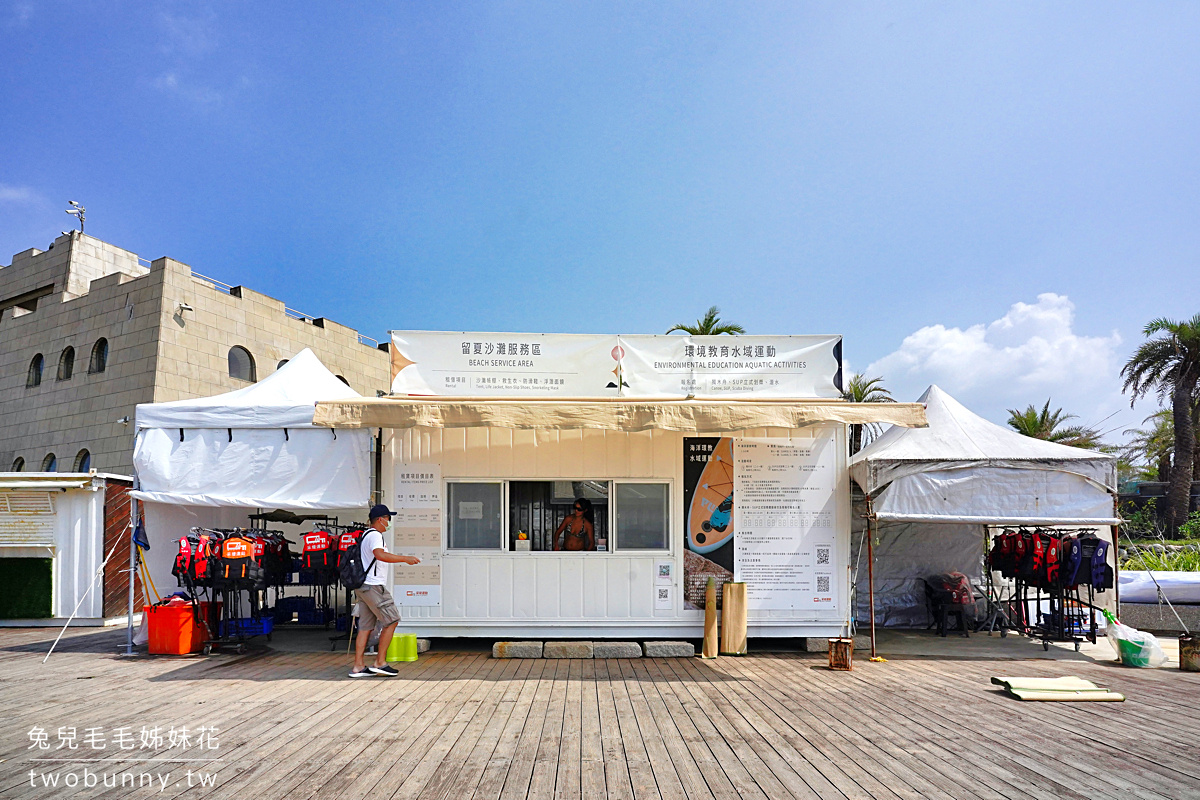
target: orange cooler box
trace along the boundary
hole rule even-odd
[[[205,639],[205,627],[196,622],[190,602],[176,605],[156,606],[145,606],[143,610],[148,619],[149,654],[186,654],[199,652]],[[208,613],[209,603],[201,602],[201,617]]]

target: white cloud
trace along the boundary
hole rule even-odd
[[[10,6],[10,11],[8,25],[11,28],[18,28],[25,27],[34,14],[34,5],[30,2],[13,2]]]
[[[186,17],[162,13],[158,19],[164,33],[164,38],[159,49],[166,54],[179,54],[190,57],[199,56],[216,49],[216,17],[210,13],[207,18]]]
[[[211,106],[220,103],[224,97],[220,92],[210,87],[194,84],[182,79],[177,72],[166,72],[154,79],[152,85],[157,89],[184,99],[199,106]]]
[[[28,187],[0,184],[0,203],[12,204],[29,205],[37,203],[40,199],[36,193]]]
[[[1082,336],[1073,331],[1075,306],[1064,294],[1040,293],[1036,303],[1015,302],[1004,316],[989,323],[980,323],[964,328],[935,325],[923,327],[905,338],[898,349],[869,365],[864,374],[883,377],[897,399],[914,399],[927,386],[934,382],[980,414],[1000,423],[1006,418],[1005,408],[1020,408],[1052,398],[1052,405],[1079,415],[1082,422],[1091,422],[1129,403],[1120,394],[1119,370],[1122,362],[1117,350],[1123,340],[1116,331],[1105,337]]]

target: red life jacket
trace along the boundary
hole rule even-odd
[[[1050,589],[1057,586],[1060,576],[1060,566],[1062,554],[1062,540],[1056,536],[1048,535],[1043,535],[1045,540],[1044,565],[1041,571],[1044,588]]]
[[[325,569],[336,568],[338,561],[337,540],[329,531],[317,530],[303,534],[302,569]]]

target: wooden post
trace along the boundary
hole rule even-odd
[[[718,629],[716,603],[716,581],[714,577],[710,576],[707,581],[705,600],[705,616],[702,657],[708,659],[718,657]]]
[[[720,655],[744,655],[747,651],[747,624],[746,585],[743,581],[723,584],[722,621],[720,632]]]
[[[876,649],[875,612],[873,574],[873,542],[874,534],[872,522],[874,518],[872,502],[870,495],[866,495],[867,507],[867,533],[868,555],[869,600],[871,659],[877,658]]]

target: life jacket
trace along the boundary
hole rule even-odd
[[[302,568],[307,569],[331,569],[336,567],[338,562],[337,540],[331,532],[320,530],[316,530],[303,535]]]
[[[180,539],[172,570],[180,585],[200,585],[209,579],[215,571],[213,562],[218,554],[219,537],[209,531],[201,531],[190,533]]]
[[[1015,531],[1008,530],[995,537],[993,547],[989,558],[991,570],[1000,572],[1004,578],[1013,578],[1016,574],[1018,559],[1016,544],[1020,539],[1020,534]]]
[[[292,562],[286,539],[276,534],[268,534],[263,541],[264,548],[260,563],[264,571],[266,583],[273,585],[283,585],[285,574],[291,572]]]
[[[1107,563],[1107,554],[1109,543],[1103,540],[1098,540],[1097,548],[1092,560],[1092,570],[1093,586],[1100,591],[1113,588],[1114,584],[1114,571],[1112,566]]]
[[[338,566],[340,568],[345,559],[347,551],[358,543],[360,537],[364,534],[365,530],[356,530],[341,534],[338,540]]]
[[[220,543],[220,556],[218,560],[218,574],[220,578],[227,580],[243,580],[255,577],[252,573],[252,565],[256,566],[254,562],[254,542],[241,533],[233,533]]]
[[[964,574],[956,572],[927,577],[926,582],[933,600],[940,604],[949,604],[966,605],[973,602],[972,592],[969,580]]]
[[[1058,536],[1043,534],[1044,548],[1044,555],[1043,566],[1039,572],[1043,588],[1049,589],[1057,586],[1060,578],[1060,572],[1062,549],[1062,541]]]
[[[188,534],[178,540],[177,551],[171,571],[172,575],[182,582],[185,577],[191,578],[192,572],[192,564],[199,546],[199,538],[193,534]]]
[[[1045,543],[1041,532],[1022,532],[1018,545],[1018,551],[1023,547],[1024,552],[1019,561],[1017,577],[1027,583],[1036,583],[1043,574],[1045,559]]]
[[[1082,556],[1081,572],[1086,571],[1080,578],[1081,582],[1085,577],[1095,590],[1103,590],[1113,587],[1113,573],[1112,568],[1107,562],[1108,542],[1095,536],[1080,536]]]
[[[1063,544],[1063,558],[1060,571],[1060,581],[1064,587],[1073,588],[1078,585],[1080,576],[1080,567],[1083,562],[1081,537],[1077,536],[1066,539]]]

